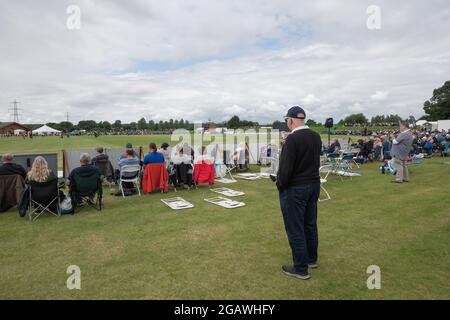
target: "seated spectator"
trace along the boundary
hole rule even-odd
[[[170,160],[170,155],[169,144],[167,143],[162,143],[162,144],[159,151],[160,152],[163,154],[166,165],[169,164]]]
[[[446,135],[445,140],[443,143],[444,147],[443,149],[442,156],[446,157],[447,156],[449,155],[450,143],[450,133]]]
[[[144,158],[144,165],[158,163],[165,163],[164,155],[161,153],[157,151],[157,148],[155,143],[150,143],[149,146],[149,152]]]
[[[417,133],[413,133],[413,142],[412,147],[413,151],[413,155],[419,155],[417,154],[421,153],[420,151],[421,148],[420,143],[420,139]]]
[[[14,156],[11,154],[5,154],[2,156],[2,160],[3,164],[0,167],[0,175],[19,175],[23,177],[23,179],[25,179],[27,174],[25,169],[20,165],[15,164],[14,160]]]
[[[424,137],[423,140],[422,147],[428,157],[432,157],[433,151],[433,138],[431,137],[428,138]]]
[[[71,172],[67,181],[66,182],[66,183],[69,187],[74,180],[73,179],[73,178],[75,174],[84,175],[89,175],[93,173],[98,173],[100,176],[100,173],[97,167],[94,166],[90,163],[92,163],[90,155],[87,153],[83,153],[80,157],[80,167],[74,168]]]
[[[57,179],[57,176],[48,168],[48,164],[46,160],[41,156],[39,156],[34,159],[31,169],[28,173],[26,179],[27,183],[32,181],[35,182],[42,183],[51,181]]]
[[[119,167],[121,168],[126,165],[140,165],[140,161],[138,157],[135,154],[134,150],[130,149],[126,149],[125,154],[126,157],[119,160]]]
[[[181,148],[179,148],[178,152],[179,156],[188,155],[186,156],[190,155],[192,160],[194,160],[194,152],[193,147],[192,149],[186,141]]]
[[[96,149],[96,156],[92,158],[92,164],[97,167],[100,171],[104,179],[110,183],[110,187],[112,182],[115,182],[115,177],[116,177],[113,166],[109,160],[109,156],[108,155],[104,153],[104,149],[103,147],[99,147],[97,148]]]
[[[360,149],[360,154],[363,159],[368,159],[371,151],[369,148],[369,146],[367,140],[363,140],[362,139],[358,140],[358,145]]]
[[[199,147],[198,151],[198,155],[195,159],[196,162],[204,160],[205,161],[214,162],[214,157],[207,154],[207,150],[206,146],[203,145]]]
[[[335,139],[333,143],[332,143],[328,149],[328,153],[338,153],[340,151],[341,147],[341,146],[338,139]]]
[[[75,168],[72,170],[66,183],[69,187],[73,199],[77,199],[76,205],[82,204],[76,195],[76,190],[75,192],[76,187],[74,186],[75,182],[74,176],[76,175],[81,177],[86,176],[90,176],[96,173],[100,179],[101,174],[99,170],[96,166],[92,165],[92,161],[91,156],[87,153],[83,153],[80,157],[80,167]]]
[[[382,150],[383,148],[382,141],[381,139],[377,137],[374,142],[374,153],[375,159],[380,160],[382,160]]]
[[[92,163],[94,166],[96,162],[106,162],[109,160],[109,156],[108,155],[104,153],[104,149],[103,147],[100,147],[96,148],[96,156],[92,158]]]
[[[140,165],[140,161],[139,159],[135,154],[134,150],[129,148],[127,148],[125,152],[126,157],[119,160],[119,167],[121,168],[125,166],[132,165]],[[125,195],[130,195],[135,194],[138,192],[137,191],[134,187],[133,183],[129,182],[124,182],[122,186],[124,190]],[[126,172],[124,173],[120,172],[121,177],[129,179],[135,178],[136,176],[135,174]],[[122,196],[122,194],[120,190],[113,194],[117,196]]]
[[[372,136],[367,142],[367,147],[370,153],[374,152],[374,139]]]
[[[382,141],[382,146],[383,158],[384,160],[388,160],[392,159],[390,152],[391,150],[391,145],[392,145],[390,140],[388,136],[385,136]]]
[[[120,159],[124,159],[128,157],[127,155],[127,151],[129,150],[132,151],[133,156],[137,157],[136,153],[135,152],[131,143],[127,143],[126,146],[125,152],[121,157]]]
[[[443,143],[441,142],[445,141],[445,136],[443,134],[439,133],[435,136],[435,139],[437,143]]]

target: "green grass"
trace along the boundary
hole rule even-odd
[[[450,168],[442,158],[433,158],[411,167],[411,183],[399,185],[389,183],[392,177],[379,174],[377,163],[362,166],[363,177],[342,181],[337,177],[330,177],[327,188],[333,199],[319,204],[320,269],[312,270],[312,280],[301,281],[284,276],[280,271],[281,265],[291,263],[291,256],[279,208],[277,191],[271,181],[240,181],[231,187],[245,192],[246,207],[232,210],[223,209],[204,202],[203,198],[213,195],[207,186],[199,186],[199,190],[183,191],[162,195],[158,193],[124,199],[107,195],[105,211],[100,212],[84,207],[74,216],[53,217],[45,216],[32,223],[18,215],[14,209],[0,216],[0,299],[110,299],[325,299],[450,299],[450,246],[450,202],[448,198],[448,180]],[[61,141],[56,138],[40,138],[32,140],[0,139],[0,152],[56,151],[63,149],[92,148],[99,144],[121,147],[129,141],[136,145],[146,145],[149,141],[163,142],[167,137],[75,137]],[[168,209],[159,199],[178,195],[195,204],[195,208],[178,212]],[[373,264],[381,266],[381,290],[367,290],[366,268]],[[81,290],[66,289],[67,267],[73,264],[81,267]]]

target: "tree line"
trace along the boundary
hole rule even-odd
[[[399,121],[405,120],[397,114],[385,115],[378,115],[374,116],[369,120],[365,115],[361,113],[353,114],[346,117],[338,122],[339,125],[350,126],[398,126]]]
[[[124,123],[120,120],[116,120],[112,123],[105,121],[97,122],[93,120],[83,120],[75,124],[65,121],[59,123],[53,122],[47,123],[47,125],[55,129],[66,132],[70,132],[76,130],[97,131],[112,132],[144,130],[151,131],[171,131],[177,129],[181,129],[194,130],[194,123],[188,121],[183,119],[171,119],[164,121],[163,120],[157,121],[151,120],[147,121],[144,117],[135,122]],[[237,116],[235,115],[228,120],[218,123],[214,123],[214,127],[224,127],[233,129],[242,128],[250,128],[257,127],[259,123],[246,120],[242,120]]]
[[[84,120],[80,121],[76,124],[65,121],[58,123],[53,122],[47,123],[47,125],[58,130],[69,132],[76,130],[97,131],[104,131],[108,132],[113,131],[130,131],[139,130],[162,131],[171,130],[181,128],[192,130],[194,125],[187,120],[181,119],[171,119],[164,121],[158,121],[151,120],[147,121],[144,117],[135,122],[124,123],[120,120],[116,120],[111,123],[107,121],[103,121],[97,122],[93,120]]]

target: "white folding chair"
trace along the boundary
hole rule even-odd
[[[319,198],[319,201],[324,201],[332,199],[330,195],[324,186],[327,182],[328,177],[330,173],[334,170],[333,165],[324,165],[319,168],[321,190],[325,192],[326,196],[326,198],[322,199]]]
[[[141,193],[139,185],[140,174],[141,170],[141,166],[139,164],[135,165],[125,165],[121,167],[120,174],[120,180],[119,187],[122,193],[122,196],[125,197],[124,191],[123,188],[123,182],[133,183],[133,185],[137,188],[139,196],[141,196]],[[132,178],[123,177],[124,172],[125,173],[130,176],[132,176]]]
[[[236,181],[232,174],[230,167],[224,164],[215,164],[215,170],[216,178],[222,179],[226,179],[230,181]],[[229,175],[230,179],[227,179],[227,175]]]
[[[360,168],[359,164],[356,161],[358,158],[360,154],[360,148],[352,148],[350,151],[351,154],[353,154],[353,163],[358,167],[356,168]]]
[[[222,178],[224,178],[228,175],[230,176],[231,180],[235,180],[232,174],[232,171],[236,169],[236,166],[234,162],[231,152],[226,151],[228,152],[225,152],[225,159],[223,159],[224,163],[224,164],[221,165],[225,173]]]

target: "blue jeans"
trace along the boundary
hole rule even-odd
[[[289,243],[292,251],[292,255],[295,269],[300,272],[304,272],[308,270],[308,264],[317,262],[318,239],[317,218],[317,204],[320,193],[320,183],[312,184],[297,186],[293,186],[279,192],[280,205],[283,216],[284,223]]]

